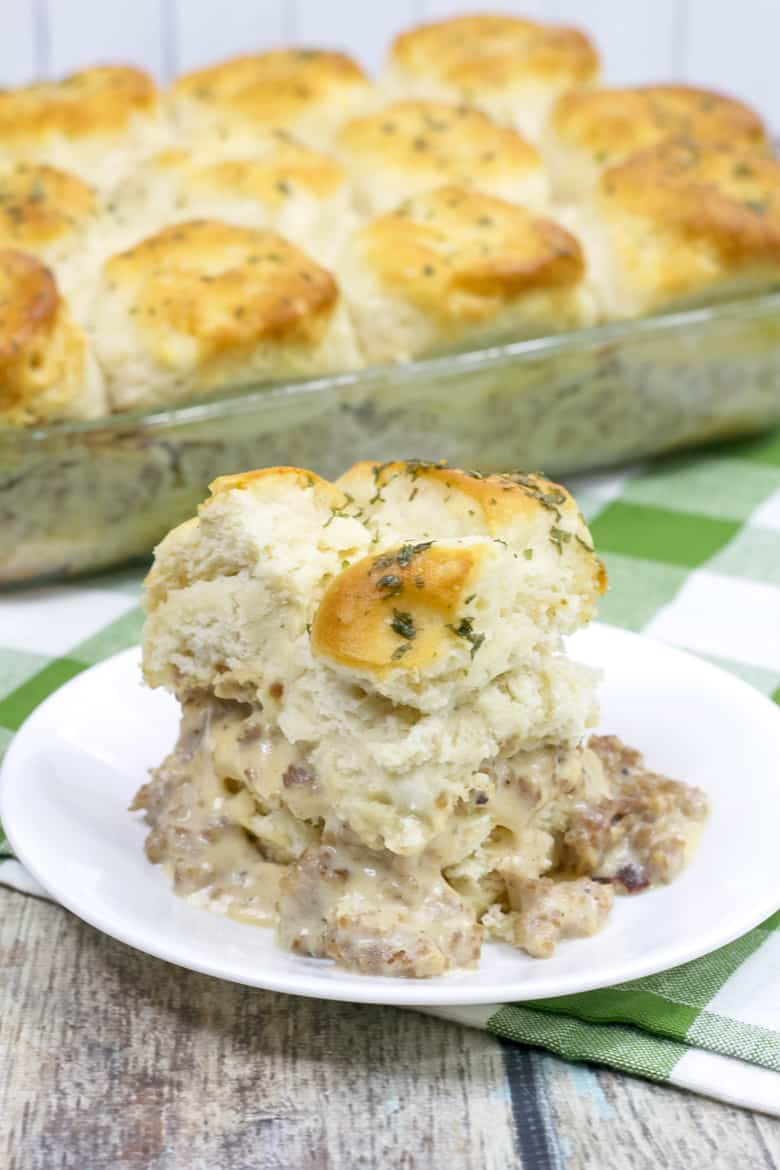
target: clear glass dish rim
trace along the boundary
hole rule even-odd
[[[670,333],[727,319],[739,320],[776,312],[780,318],[780,290],[659,315],[602,324],[582,329],[406,362],[371,367],[337,374],[249,387],[201,401],[160,409],[134,411],[87,420],[69,420],[41,427],[15,428],[0,432],[0,447],[6,443],[18,444],[20,439],[44,442],[48,439],[115,431],[118,435],[132,429],[152,430],[240,416],[294,399],[321,395],[335,389],[380,385],[390,377],[396,382],[411,383],[429,378],[454,377],[497,368],[504,365],[584,351],[663,332]]]

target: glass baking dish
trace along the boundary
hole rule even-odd
[[[281,385],[268,385],[173,409],[0,433],[0,583],[20,582],[43,576],[66,576],[113,565],[147,553],[166,531],[192,513],[216,475],[274,464],[303,465],[331,478],[356,459],[437,458],[482,471],[531,467],[559,477],[716,439],[755,432],[780,419],[780,292],[739,301],[399,365]]]

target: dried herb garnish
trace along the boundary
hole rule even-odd
[[[401,593],[403,587],[401,578],[394,574],[387,574],[378,579],[375,587],[383,593],[383,599],[388,599],[396,596]]]
[[[409,641],[413,640],[417,633],[413,617],[410,613],[401,611],[394,609],[392,618],[389,623],[393,631],[401,637]]]
[[[435,469],[446,469],[448,465],[446,460],[434,461],[412,458],[404,461],[404,468],[407,474],[411,474],[414,479],[421,471]]]
[[[473,628],[473,619],[470,617],[463,617],[457,626],[449,624],[448,627],[455,635],[469,642],[471,646],[471,657],[473,658],[475,654],[485,640],[485,635],[476,633]]]
[[[411,648],[411,644],[409,642],[401,644],[391,655],[391,659],[394,661],[400,660]]]
[[[555,489],[548,491],[543,490],[536,481],[536,477],[541,477],[542,473],[527,473],[519,471],[513,471],[506,476],[510,481],[521,487],[528,496],[534,499],[544,507],[555,514],[556,519],[560,519],[560,506],[566,502],[566,493],[561,489]]]
[[[407,544],[403,545],[396,558],[398,564],[402,567],[408,567],[414,557],[427,550],[432,547],[433,541],[428,541],[415,544]]]
[[[347,512],[347,508],[354,503],[354,497],[345,492],[347,503],[341,508],[337,508],[331,509],[331,513],[329,517],[323,525],[323,528],[328,528],[335,518],[359,518],[362,514],[362,509],[358,508],[355,513],[351,514]]]
[[[592,553],[595,551],[593,546],[577,534],[575,534],[575,539],[587,552]]]
[[[562,554],[563,548],[563,544],[571,540],[571,533],[565,531],[554,525],[550,529],[549,539],[555,546],[560,554]]]
[[[396,552],[377,558],[372,565],[373,570],[384,570],[396,565],[402,568],[407,568],[415,557],[433,546],[434,541],[428,541],[415,544],[406,543]]]
[[[533,558],[534,552],[533,548],[528,548],[524,549],[523,554],[524,559],[529,560],[529,561]]]

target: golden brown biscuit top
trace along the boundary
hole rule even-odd
[[[18,140],[37,138],[44,139],[56,134],[77,138],[121,132],[126,129],[133,114],[151,112],[157,107],[158,95],[153,81],[144,71],[129,66],[101,66],[80,71],[58,82],[41,83],[0,92],[0,141],[12,144]]]
[[[49,244],[81,227],[97,214],[97,201],[93,189],[74,175],[45,165],[21,164],[7,171],[0,172],[0,240],[15,246],[35,248]]]
[[[142,331],[157,338],[167,333],[182,335],[197,342],[200,364],[227,350],[253,345],[261,339],[283,338],[305,342],[318,340],[339,297],[333,277],[294,246],[272,232],[243,228],[212,220],[195,220],[168,227],[108,261],[104,269],[108,289],[127,289],[131,298],[131,311]]]
[[[718,141],[732,145],[753,145],[765,151],[767,147],[767,130],[758,115],[742,102],[713,92],[685,85],[669,85],[570,92],[558,100],[553,116],[553,125],[556,132],[567,144],[588,151],[597,163],[608,165],[610,161],[671,139],[684,138],[700,141]]]
[[[674,233],[675,241],[706,241],[725,264],[750,260],[780,262],[780,162],[754,155],[750,150],[682,141],[663,144],[633,156],[626,162],[603,173],[597,188],[597,202],[608,222],[625,215],[648,222],[656,232]],[[671,247],[666,263],[676,271],[684,269],[688,260],[684,249]]]
[[[0,366],[15,362],[22,351],[28,348],[33,339],[49,330],[58,310],[59,296],[52,273],[35,258],[27,254],[9,249],[1,249],[0,254]]]
[[[542,24],[509,16],[481,14],[460,17],[416,27],[398,37],[391,48],[391,60],[411,74],[436,78],[457,88],[464,94],[504,89],[528,80],[567,80],[574,84],[591,81],[598,74],[599,62],[596,50],[586,35],[576,29]]]
[[[310,488],[325,499],[329,507],[341,509],[348,503],[347,496],[332,483],[306,469],[284,466],[257,469],[246,472],[220,476],[209,485],[210,496],[199,507],[206,507],[213,498],[228,491],[250,489],[256,491],[262,491],[281,484],[303,490]]]
[[[376,113],[350,121],[342,128],[337,145],[354,158],[376,164],[378,170],[387,165],[422,175],[431,175],[435,181],[443,182],[452,171],[473,173],[475,185],[479,185],[479,180],[514,171],[533,169],[541,165],[539,153],[514,130],[499,125],[484,113],[473,108],[431,101],[410,101],[396,102]]]
[[[205,162],[181,150],[168,150],[154,157],[153,163],[161,169],[180,174],[187,187],[187,195],[226,196],[237,199],[256,200],[268,206],[275,206],[283,202],[296,188],[318,198],[325,198],[340,188],[345,181],[344,173],[333,158],[286,139],[278,141],[269,151],[256,158],[231,158]]]
[[[583,621],[607,583],[603,566],[595,554],[587,527],[567,489],[536,473],[483,474],[419,460],[386,463],[358,462],[332,483],[301,467],[271,467],[217,478],[196,519],[187,521],[166,538],[165,546],[181,550],[174,576],[179,587],[191,580],[193,559],[185,550],[196,539],[200,522],[217,520],[212,530],[218,536],[225,516],[241,516],[239,527],[251,532],[270,531],[262,516],[279,524],[284,542],[293,514],[299,517],[289,537],[307,542],[313,557],[322,546],[360,557],[355,561],[343,560],[333,576],[332,563],[321,581],[323,591],[310,632],[313,652],[343,665],[378,673],[423,667],[448,645],[473,657],[483,643],[475,621],[483,614],[485,586],[490,580],[501,605],[503,575],[510,563],[526,575],[560,578],[564,591],[554,604],[563,608],[570,602],[564,592],[571,591]],[[164,598],[170,585],[171,567],[159,555],[147,582],[147,608],[151,610]],[[353,526],[337,535],[331,522],[342,517]],[[226,540],[236,527],[229,522],[225,529]]]
[[[449,185],[412,197],[391,213],[381,216],[355,234],[357,246],[377,277],[390,290],[434,316],[453,321],[478,321],[488,318],[524,292],[536,289],[570,286],[579,282],[585,266],[577,239],[551,221],[535,216],[516,204]]]
[[[345,667],[384,672],[400,666],[411,670],[425,665],[436,657],[446,637],[456,642],[470,632],[475,640],[480,636],[465,626],[461,634],[456,619],[486,554],[487,544],[459,546],[423,542],[398,546],[359,560],[340,573],[329,585],[319,605],[310,636],[314,655],[323,655]]]
[[[384,463],[365,461],[354,464],[336,482],[345,492],[364,495],[367,486],[376,497],[386,485],[405,477],[414,485],[428,482],[440,485],[449,493],[466,495],[472,504],[479,505],[481,528],[475,519],[474,532],[486,532],[493,536],[502,534],[506,525],[519,516],[527,516],[540,510],[553,510],[578,515],[575,502],[566,489],[538,473],[504,473],[485,474],[476,471],[453,468],[443,461],[405,460]]]
[[[289,49],[233,58],[217,65],[186,74],[175,81],[172,87],[174,97],[184,98],[207,107],[231,109],[266,125],[287,125],[303,112],[341,90],[368,85],[368,79],[356,62],[342,53],[311,49]]]
[[[596,593],[604,593],[607,583],[605,567],[595,554],[586,524],[569,492],[540,473],[517,471],[490,474],[450,467],[445,461],[436,462],[414,459],[384,463],[365,461],[354,464],[334,484],[350,497],[351,504],[381,522],[389,510],[398,523],[398,513],[423,518],[425,531],[435,532],[439,524],[436,516],[446,515],[450,534],[488,537],[506,542],[517,552],[525,553],[529,535],[538,523],[560,553],[567,544],[586,557]]]
[[[28,254],[8,249],[0,249],[0,420],[11,425],[26,425],[40,421],[55,412],[67,397],[68,387],[57,383],[63,371],[63,359],[70,352],[76,355],[84,349],[82,336],[64,336],[52,346],[50,342],[67,311],[60,297],[52,274],[40,261]]]

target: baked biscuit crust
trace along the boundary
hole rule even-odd
[[[464,16],[418,26],[397,37],[391,49],[391,60],[412,74],[434,76],[458,88],[465,96],[485,90],[501,89],[528,78],[551,79],[565,78],[573,84],[589,82],[598,74],[599,62],[595,48],[585,34],[576,29],[542,24],[508,16],[480,14]]]
[[[539,203],[546,197],[546,185],[540,153],[511,128],[502,126],[477,109],[434,101],[410,100],[392,103],[379,111],[344,124],[335,143],[368,212],[385,211],[415,190],[436,187],[448,182],[523,201]]]
[[[591,580],[592,601],[607,590],[605,566],[595,554],[586,524],[572,496],[563,486],[537,473],[516,472],[489,474],[449,467],[445,462],[435,463],[412,460],[384,463],[365,461],[354,464],[334,483],[381,528],[384,517],[394,524],[400,524],[399,514],[407,514],[410,523],[419,508],[433,530],[451,537],[468,535],[485,536],[504,542],[515,552],[528,556],[529,536],[538,524],[562,556],[564,546],[577,552]]]
[[[594,211],[608,236],[619,283],[626,285],[636,300],[636,312],[647,311],[667,303],[690,297],[720,295],[760,288],[776,283],[780,274],[780,164],[773,160],[755,156],[752,152],[715,144],[698,144],[687,140],[667,143],[640,153],[603,174],[595,191]]]
[[[351,114],[357,102],[369,92],[368,79],[356,62],[343,53],[312,49],[279,49],[255,55],[241,56],[179,77],[171,86],[171,96],[182,124],[197,134],[199,130],[207,131],[209,122],[244,120],[259,129],[281,128],[302,130],[313,117],[319,130],[331,129]]]
[[[224,141],[198,142],[192,152],[177,147],[157,153],[140,164],[111,195],[112,218],[117,230],[117,251],[128,248],[163,227],[195,218],[211,218],[249,228],[270,228],[328,263],[356,221],[352,208],[352,194],[344,170],[333,157],[300,144],[284,131],[277,131],[267,136],[228,135]]]
[[[386,288],[442,322],[476,323],[490,318],[502,307],[528,291],[572,288],[582,277],[585,265],[577,239],[552,221],[536,217],[517,205],[450,185],[410,198],[396,211],[383,216],[356,233],[354,240],[367,265]]]
[[[410,197],[394,211],[372,221],[352,235],[340,259],[338,273],[364,360],[368,365],[408,360],[456,349],[544,335],[593,322],[593,296],[583,280],[585,265],[579,242],[562,227],[514,203],[449,185]]]
[[[292,334],[304,341],[319,339],[338,294],[334,279],[290,243],[272,233],[239,228],[216,221],[196,220],[164,229],[127,252],[111,258],[105,266],[106,280],[135,291],[138,322],[154,346],[167,331],[192,338],[197,346],[199,366],[226,350],[251,344],[262,338],[276,338]]]
[[[0,243],[7,246],[38,251],[69,237],[77,236],[82,228],[93,222],[98,213],[97,199],[93,189],[76,176],[44,164],[19,163],[7,171],[0,171]]]
[[[559,99],[552,116],[552,128],[564,146],[585,151],[601,166],[607,166],[636,152],[668,140],[681,138],[699,142],[720,142],[734,146],[743,145],[768,150],[767,129],[756,113],[740,101],[708,90],[684,85],[655,85],[630,88],[571,91]]]
[[[258,469],[246,472],[220,476],[209,485],[210,496],[200,505],[199,511],[207,507],[213,498],[228,491],[261,488],[267,485],[274,487],[283,482],[299,488],[311,488],[328,501],[328,506],[337,510],[343,508],[348,502],[348,497],[334,484],[311,471],[295,467],[278,466]]]
[[[52,273],[30,254],[3,248],[0,252],[0,426],[31,425],[64,417],[93,417],[104,409],[102,385],[89,357],[84,334],[72,321],[66,305],[60,297]]]
[[[316,370],[345,368],[356,362],[353,339],[333,276],[294,246],[273,232],[239,227],[214,220],[192,220],[166,228],[106,262],[91,324],[115,406],[152,405],[230,385]]]
[[[426,666],[436,657],[444,638],[458,639],[456,615],[471,592],[489,543],[463,546],[423,542],[398,546],[353,563],[334,580],[323,595],[312,629],[312,652],[345,667],[380,673],[399,668],[413,670]]]
[[[151,78],[138,68],[116,65],[83,70],[60,81],[36,84],[12,90],[0,90],[0,162],[6,164],[23,161],[42,162],[76,173],[87,182],[103,190],[111,189],[141,157],[161,148],[168,136],[158,92]]]
[[[114,65],[96,67],[77,72],[57,82],[42,83],[0,92],[0,139],[4,147],[45,141],[57,133],[71,138],[79,138],[125,131],[134,114],[154,112],[158,105],[157,90],[150,76],[141,70],[130,66]]]
[[[502,536],[517,518],[540,512],[560,512],[580,519],[574,500],[565,488],[537,473],[488,474],[451,467],[445,462],[409,460],[385,462],[363,461],[353,464],[335,483],[345,491],[350,493],[364,506],[372,506],[368,496],[380,499],[384,487],[405,477],[413,485],[432,483],[446,490],[450,511],[458,510],[458,497],[462,497],[468,505],[469,522],[476,533]],[[472,509],[475,504],[479,507],[479,515]]]

